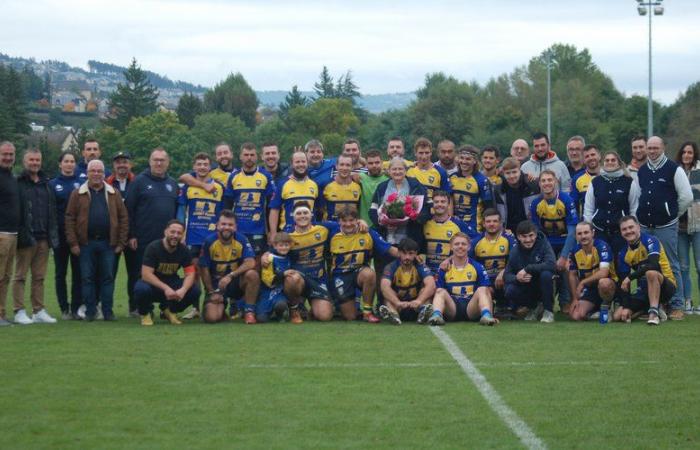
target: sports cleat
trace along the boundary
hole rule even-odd
[[[428,320],[428,324],[432,326],[441,326],[445,325],[445,321],[440,311],[434,311]]]
[[[377,317],[371,312],[364,312],[363,315],[363,321],[365,321],[369,323],[380,323],[381,319]]]
[[[169,309],[164,309],[162,312],[163,315],[171,324],[176,325],[181,325],[182,323],[178,318],[176,314],[172,313]]]
[[[200,313],[198,309],[196,308],[191,308],[187,313],[181,316],[181,319],[188,320],[196,319],[200,317]]]
[[[553,323],[555,320],[553,312],[549,311],[544,311],[542,315],[542,317],[540,321],[542,323]]]
[[[146,315],[141,316],[141,325],[144,326],[152,326],[155,324],[154,323],[150,314],[146,314]]]
[[[419,324],[427,324],[428,320],[432,314],[433,312],[433,305],[429,303],[429,304],[424,305],[424,307],[420,310],[418,315],[417,322]]]
[[[289,319],[292,324],[302,324],[304,321],[298,308],[291,308],[289,312]]]
[[[599,320],[600,315],[600,311],[597,311],[592,313],[588,316],[588,320],[593,321]]]
[[[649,312],[649,317],[647,321],[648,326],[649,325],[653,325],[655,326],[660,324],[659,314],[658,316],[655,312],[651,312],[650,314]]]
[[[28,325],[33,323],[33,320],[27,315],[25,310],[23,309],[19,309],[15,314],[14,318],[14,322],[17,324],[24,325]]]
[[[401,325],[401,321],[398,313],[392,311],[385,305],[381,305],[379,308],[379,314],[382,320],[383,320],[395,325]]]
[[[252,311],[249,311],[244,314],[245,325],[246,324],[257,324],[257,321],[255,315]]]
[[[49,315],[45,309],[43,309],[32,315],[32,321],[35,323],[43,323],[54,324],[58,321],[56,319]]]
[[[479,324],[482,325],[488,326],[492,326],[498,323],[498,320],[491,315],[487,315],[482,315],[479,321]]]

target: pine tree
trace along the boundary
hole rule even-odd
[[[7,106],[7,111],[11,119],[11,125],[16,139],[17,135],[28,134],[31,130],[29,124],[29,120],[26,107],[27,99],[21,75],[17,71],[10,67],[5,78],[5,102]]]
[[[203,102],[195,95],[191,93],[186,93],[179,99],[176,112],[180,123],[190,128],[194,127],[195,121],[195,117],[202,114],[203,110]]]
[[[158,90],[150,83],[145,72],[138,66],[135,57],[130,66],[124,73],[126,83],[122,84],[118,84],[117,89],[110,95],[109,102],[110,113],[111,117],[108,118],[107,123],[117,129],[123,131],[126,126],[133,118],[145,116],[155,113],[157,109]]]
[[[354,82],[352,78],[352,73],[349,69],[345,75],[339,78],[338,87],[338,97],[341,98],[350,100],[355,105],[355,98],[361,97],[358,87]]]
[[[298,90],[298,86],[294,85],[291,90],[286,96],[284,102],[280,103],[279,108],[279,113],[280,117],[285,121],[288,116],[290,110],[296,107],[303,107],[309,105],[309,100]]]
[[[43,92],[44,98],[46,98],[51,108],[52,104],[52,98],[51,77],[50,73],[48,70],[45,72],[44,79]]]
[[[314,90],[318,98],[334,98],[336,95],[336,90],[334,86],[334,82],[332,77],[329,72],[326,66],[324,65],[318,82],[314,84]]]
[[[225,80],[218,84],[212,89],[206,92],[204,98],[204,112],[209,113],[227,113],[239,118],[251,129],[255,128],[257,121],[257,110],[259,103],[257,96],[255,92],[240,73],[230,74]]]

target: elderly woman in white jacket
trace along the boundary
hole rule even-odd
[[[679,287],[685,300],[685,314],[700,314],[700,301],[693,308],[692,293],[692,280],[690,272],[690,253],[692,249],[699,281],[700,281],[700,154],[697,143],[690,141],[682,143],[677,153],[675,160],[688,176],[693,193],[693,202],[686,212],[679,219],[678,253],[682,279]]]

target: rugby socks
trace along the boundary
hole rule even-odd
[[[658,316],[659,315],[659,311],[658,307],[650,307],[648,310],[648,314],[652,314],[652,313]]]
[[[244,307],[244,311],[247,313],[248,312],[255,313],[255,304],[251,304],[245,303]]]
[[[486,308],[483,308],[481,312],[481,317],[492,317],[492,314],[490,310]]]

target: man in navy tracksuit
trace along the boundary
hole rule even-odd
[[[178,193],[178,183],[166,174],[170,160],[164,148],[155,148],[148,159],[150,168],[138,175],[128,187],[126,203],[129,219],[129,248],[134,251],[134,262],[129,274],[128,291],[129,299],[133,301],[133,290],[135,282],[140,278],[140,273],[145,247],[153,241],[161,239],[167,223],[176,217]],[[136,304],[129,304],[130,312],[136,311]]]
[[[687,209],[693,201],[693,195],[688,178],[682,168],[665,156],[665,146],[663,140],[656,136],[651,136],[647,142],[647,161],[639,168],[638,175],[634,182],[638,185],[640,193],[637,215],[643,233],[656,236],[663,246],[668,257],[674,277],[679,281],[681,277],[677,248],[678,240],[678,219]],[[673,320],[683,320],[684,300],[678,289],[671,300],[671,312],[668,317]]]

